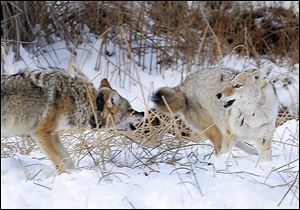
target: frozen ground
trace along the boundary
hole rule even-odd
[[[10,158],[1,158],[1,208],[299,208],[299,121],[292,120],[277,128],[274,138],[273,149],[273,161],[257,164],[257,157],[248,155],[235,148],[232,153],[223,155],[217,158],[213,155],[209,157],[210,150],[196,145],[180,151],[176,156],[178,160],[175,165],[161,163],[153,165],[151,170],[144,167],[131,168],[127,167],[118,167],[113,164],[107,164],[104,170],[93,167],[93,162],[87,157],[79,163],[78,169],[69,174],[55,175],[51,164],[38,150],[26,155],[17,154]],[[98,87],[101,78],[107,77],[114,88],[130,101],[136,110],[146,110],[152,106],[149,97],[154,90],[162,86],[176,86],[186,75],[185,71],[181,74],[176,71],[164,70],[162,74],[149,74],[140,70],[138,64],[119,64],[120,52],[112,46],[109,50],[114,51],[116,55],[105,59],[99,65],[98,72],[94,70],[97,65],[97,53],[92,49],[99,49],[100,44],[98,40],[93,46],[81,46],[81,50],[77,50],[77,57],[72,57],[69,52],[62,50],[62,43],[57,43],[52,46],[55,52],[49,47],[50,52],[46,55],[47,61],[40,57],[32,57],[25,50],[21,52],[25,62],[12,63],[12,53],[8,54],[5,70],[14,73],[25,66],[33,68],[40,66],[44,67],[49,65],[67,68],[69,63],[76,63]],[[272,70],[273,77],[281,81],[283,76],[277,77],[278,73],[284,73],[288,71],[285,66],[278,66],[268,61],[255,62],[250,60],[246,60],[233,55],[224,58],[224,66],[240,70],[247,67],[259,67]],[[278,86],[280,100],[283,105],[290,105],[300,100],[295,98],[299,92],[299,65],[294,65],[296,76],[291,76],[294,81],[289,91]],[[195,71],[198,67],[194,66],[190,71]],[[71,154],[73,148],[69,148]]]

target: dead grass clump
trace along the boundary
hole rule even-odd
[[[154,160],[161,162],[160,158],[175,151],[180,151],[181,149],[195,145],[199,145],[208,146],[202,142],[206,139],[201,134],[192,132],[177,118],[173,118],[157,111],[151,110],[135,131],[131,131],[121,130],[117,128],[113,129],[105,128],[83,131],[80,129],[74,129],[66,131],[62,136],[63,145],[73,149],[71,153],[78,163],[86,156],[92,157],[96,167],[101,163],[101,166],[113,163],[117,165],[123,164],[123,166],[132,167],[138,167],[141,163],[141,159],[152,160],[148,163],[154,164]],[[12,156],[17,153],[26,154],[30,154],[35,149],[37,149],[36,145],[26,139],[16,138],[1,139],[1,157],[7,157]],[[209,145],[208,152],[211,154],[213,147]],[[126,159],[131,156],[130,161]],[[175,152],[172,156],[177,156]]]
[[[239,10],[228,12],[219,12],[211,16],[210,22],[221,43],[227,44],[229,52],[233,50],[237,46],[243,45],[247,48],[237,48],[235,51],[240,54],[256,58],[260,58],[261,56],[265,56],[272,60],[275,60],[279,58],[286,57],[291,58],[295,62],[299,61],[299,21],[298,16],[294,13],[292,8],[288,9],[277,7],[271,8],[265,7],[258,9],[251,8],[248,10]]]
[[[33,151],[37,149],[37,145],[33,142],[31,138],[24,136],[22,137],[17,137],[5,138],[1,138],[1,158],[11,157],[15,155],[16,154],[20,154],[27,155],[31,153]]]
[[[295,7],[286,8],[279,4],[272,7],[265,5],[258,7],[248,3],[219,1],[215,2],[188,2],[184,1],[174,2],[114,2],[110,1],[98,2],[75,2],[71,1],[49,2],[42,1],[34,2],[1,1],[1,42],[10,43],[15,47],[15,51],[19,52],[20,44],[29,47],[40,47],[46,44],[52,43],[59,39],[65,40],[68,49],[76,48],[79,43],[88,42],[86,35],[90,32],[97,37],[101,36],[104,41],[104,48],[109,43],[113,43],[120,47],[123,51],[138,57],[137,61],[141,66],[146,55],[154,56],[149,65],[167,66],[176,64],[180,61],[187,63],[203,63],[208,61],[211,65],[227,54],[233,51],[239,54],[257,58],[266,57],[272,60],[281,59],[288,59],[290,64],[299,63],[299,16],[294,11]],[[118,27],[123,27],[131,52],[128,52],[128,47],[124,45],[124,38]],[[15,58],[20,59],[18,52]]]
[[[96,169],[102,173],[101,179],[110,175],[117,175],[116,170],[111,171],[112,166],[123,167],[134,169],[137,168],[142,169],[146,176],[152,172],[159,172],[159,164],[168,164],[175,168],[171,173],[184,169],[193,175],[195,184],[200,188],[201,181],[197,179],[196,168],[204,167],[204,170],[212,170],[213,174],[229,174],[238,176],[243,179],[248,179],[252,182],[265,185],[272,188],[278,187],[282,187],[287,190],[278,202],[278,207],[286,199],[288,194],[292,195],[293,199],[298,200],[299,182],[299,172],[298,165],[299,159],[293,159],[292,151],[299,150],[299,139],[293,131],[288,128],[282,133],[286,133],[291,136],[283,141],[279,139],[274,142],[273,147],[276,149],[283,147],[284,151],[286,162],[278,167],[272,169],[267,177],[251,172],[251,169],[243,171],[236,171],[235,167],[232,170],[232,162],[228,163],[231,167],[227,170],[216,170],[213,162],[208,161],[213,153],[213,146],[204,142],[204,138],[201,134],[192,132],[177,118],[164,115],[152,109],[135,131],[127,131],[116,129],[103,128],[98,130],[72,130],[68,131],[62,135],[63,144],[67,147],[78,168]],[[1,157],[8,157],[13,156],[18,153],[25,154],[29,154],[37,149],[35,144],[28,143],[22,139],[6,138],[8,139],[1,139]],[[289,173],[289,180],[284,179],[279,183],[272,182],[273,176],[278,176],[285,177]],[[234,160],[229,160],[237,164],[240,157],[234,157],[230,155]],[[283,114],[280,121],[285,121]],[[121,175],[129,176],[126,173]]]

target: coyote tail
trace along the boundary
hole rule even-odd
[[[160,88],[152,97],[152,100],[162,112],[170,112],[170,110],[175,113],[180,112],[181,112],[185,109],[186,105],[186,98],[183,93],[178,89],[180,88],[176,88],[162,87],[164,88]]]

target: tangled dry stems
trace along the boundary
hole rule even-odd
[[[92,155],[96,165],[99,163],[103,164],[114,163],[114,159],[117,166],[119,160],[118,156],[125,152],[136,153],[130,164],[127,159],[128,167],[136,167],[134,158],[140,159],[150,159],[144,162],[155,163],[154,158],[161,163],[163,156],[167,156],[172,153],[175,157],[177,152],[188,147],[199,146],[206,149],[208,154],[213,154],[213,146],[207,142],[202,132],[192,132],[179,118],[170,116],[163,114],[158,111],[150,111],[143,121],[136,130],[121,130],[117,128],[105,128],[90,130],[74,129],[66,131],[61,135],[64,145],[69,148],[72,155],[76,158],[78,162],[86,155]],[[30,137],[24,136],[22,137],[3,138],[1,142],[1,157],[8,157],[13,156],[17,153],[27,155],[38,148]],[[278,126],[291,119],[292,117],[283,113],[278,117],[277,124]],[[295,136],[295,142],[289,144],[294,144],[297,148],[297,136]]]
[[[264,57],[274,61],[288,60],[288,64],[292,65],[299,62],[299,15],[295,11],[298,4],[293,4],[289,9],[280,4],[270,7],[262,2],[254,6],[250,3],[242,3],[229,1],[199,2],[173,1],[165,2],[133,2],[119,1],[85,2],[63,1],[58,2],[36,1],[1,1],[1,42],[14,47],[15,54],[17,60],[21,59],[20,50],[21,45],[26,48],[32,48],[35,52],[45,51],[44,45],[55,43],[58,39],[65,41],[67,47],[71,52],[76,54],[76,47],[83,42],[88,42],[89,32],[104,39],[100,50],[108,56],[114,53],[107,50],[108,43],[112,43],[127,51],[119,27],[123,28],[132,52],[136,58],[136,62],[141,66],[145,66],[145,55],[152,55],[152,62],[148,68],[150,73],[154,71],[153,66],[157,66],[160,72],[162,67],[171,66],[182,61],[189,64],[214,63],[224,56],[233,52],[250,57],[259,58]]]
[[[213,161],[209,160],[213,153],[213,146],[205,140],[202,134],[193,132],[186,127],[180,119],[165,115],[152,109],[140,125],[136,131],[130,131],[105,128],[93,130],[70,130],[62,134],[63,143],[69,150],[73,159],[75,160],[78,168],[98,169],[104,177],[111,175],[119,176],[108,170],[107,166],[113,165],[119,167],[146,169],[148,173],[155,172],[159,172],[158,164],[166,164],[171,165],[175,168],[171,173],[181,170],[185,170],[192,174],[194,178],[193,185],[202,193],[200,186],[200,182],[197,178],[195,170],[195,161],[201,164],[210,165],[214,168]],[[261,175],[246,171],[240,171],[232,172],[229,170],[218,170],[214,169],[214,173],[220,173],[231,174],[243,178],[249,179],[256,183],[267,185],[272,188],[277,187],[286,187],[287,191],[278,203],[279,207],[289,193],[293,195],[293,199],[298,200],[297,192],[299,192],[299,170],[297,166],[299,159],[295,160],[288,159],[287,163],[270,171],[268,177],[262,177]],[[27,137],[29,141],[25,141],[20,138],[10,138],[1,140],[1,157],[9,157],[18,154],[22,154],[26,155],[37,149],[36,145]],[[274,174],[289,174],[292,181],[283,180],[282,184],[276,185],[269,184],[268,179]],[[299,137],[295,136],[285,142],[274,142],[278,147],[278,144],[285,144],[293,147],[293,150],[299,151]],[[281,125],[285,121],[289,120],[289,116],[283,114],[278,117],[277,125]],[[84,167],[84,159],[89,159],[94,162]]]

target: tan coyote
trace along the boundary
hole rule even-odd
[[[59,131],[75,127],[86,127],[90,124],[93,127],[110,126],[114,125],[122,127],[132,127],[135,120],[139,120],[143,118],[143,113],[133,110],[129,102],[118,94],[116,90],[112,89],[107,79],[103,79],[98,90],[88,80],[83,74],[74,73],[73,75],[68,74],[59,69],[49,69],[27,70],[17,74],[1,76],[1,137],[15,135],[28,135],[32,136],[40,147],[61,173],[69,169],[75,168],[73,162],[61,142],[59,135]]]
[[[239,74],[227,69],[209,69],[205,70],[201,70],[189,76],[178,86],[174,88],[164,87],[160,89],[154,94],[153,99],[159,109],[164,112],[169,112],[180,113],[187,124],[193,129],[197,131],[203,131],[207,138],[211,140],[214,145],[216,155],[227,151],[234,145],[250,153],[254,154],[257,152],[241,141],[253,140],[257,143],[258,154],[261,155],[261,159],[267,160],[271,160],[271,140],[273,136],[278,110],[278,106],[277,99],[272,86],[268,81],[264,72],[256,69],[252,69],[244,71]]]

